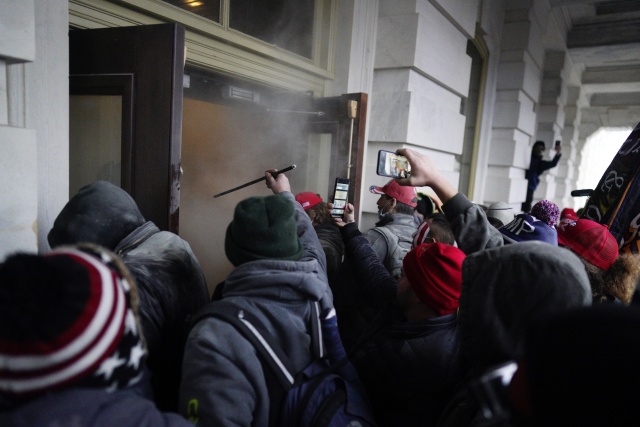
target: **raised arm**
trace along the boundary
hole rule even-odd
[[[419,186],[427,186],[431,187],[441,200],[443,204],[455,196],[458,192],[437,169],[429,157],[410,149],[405,148],[397,150],[397,153],[403,155],[408,159],[411,166],[411,173],[408,178],[398,179],[397,182],[402,185]]]
[[[293,205],[295,210],[295,216],[297,227],[297,232],[304,249],[303,259],[316,259],[320,265],[325,275],[325,278],[328,284],[326,262],[326,256],[310,219],[300,204],[295,201],[295,197],[291,192],[290,182],[284,173],[279,174],[274,178],[271,172],[275,172],[275,170],[265,172],[266,183],[267,187],[271,189],[274,194],[283,196],[289,199]]]
[[[407,158],[411,166],[411,174],[409,178],[400,179],[396,180],[401,185],[424,186],[431,187],[443,203],[442,207],[454,233],[459,248],[468,255],[477,251],[493,247],[502,246],[504,242],[501,233],[489,223],[482,208],[468,200],[466,196],[455,189],[437,169],[429,157],[407,148],[396,151]]]
[[[552,160],[541,160],[539,164],[539,169],[540,173],[541,173],[556,166],[558,163],[560,159],[561,155],[558,151]]]

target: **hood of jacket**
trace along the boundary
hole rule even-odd
[[[94,243],[113,251],[120,241],[130,234],[133,230],[146,222],[134,200],[128,193],[119,187],[106,181],[97,181],[81,188],[68,202],[57,217],[48,235],[48,242],[52,248],[63,245],[84,242]]]
[[[320,264],[314,259],[308,259],[296,261],[270,260],[260,260],[245,263],[235,268],[225,280],[223,294],[224,298],[237,296],[262,298],[280,301],[295,301],[303,299],[307,300],[320,301],[329,294],[329,302],[331,298],[325,274]]]
[[[463,350],[476,367],[485,367],[521,357],[523,353],[525,332],[534,323],[572,308],[590,305],[592,300],[589,280],[583,264],[571,251],[540,242],[523,242],[481,251],[467,257],[463,263],[462,271],[463,281],[460,302],[460,325]]]

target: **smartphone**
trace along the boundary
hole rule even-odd
[[[378,154],[377,169],[377,174],[381,176],[386,176],[394,178],[405,178],[409,177],[410,171],[410,165],[406,157],[397,154],[393,152],[383,150],[379,150]]]
[[[335,183],[333,197],[333,208],[331,214],[332,217],[342,218],[348,201],[348,196],[349,190],[350,180],[346,178],[336,178]]]
[[[561,141],[560,140],[556,140],[555,143],[555,148],[557,148],[561,145]]]

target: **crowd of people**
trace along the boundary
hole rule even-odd
[[[85,186],[64,206],[47,238],[53,251],[41,255],[18,253],[8,256],[0,266],[0,426],[266,426],[297,425],[282,412],[283,390],[255,343],[286,361],[285,380],[298,386],[300,373],[326,353],[317,325],[337,312],[339,337],[377,426],[623,426],[640,415],[633,390],[640,377],[635,361],[640,345],[640,307],[636,288],[640,272],[639,256],[619,253],[617,241],[604,226],[544,199],[518,214],[508,203],[497,202],[485,207],[473,203],[439,172],[429,157],[408,149],[398,150],[411,164],[411,176],[369,188],[377,196],[379,220],[372,229],[360,230],[352,204],[347,204],[343,218],[331,217],[332,204],[313,192],[292,193],[287,175],[265,172],[265,182],[273,195],[243,199],[236,207],[224,241],[225,254],[235,268],[210,296],[200,264],[186,241],[147,222],[130,196],[119,187],[102,181]],[[430,187],[434,195],[418,194],[415,187]],[[258,340],[251,339],[237,325],[244,325]],[[214,313],[230,313],[234,322]],[[339,404],[349,406],[350,393]],[[371,419],[364,419],[358,425],[372,425]]]

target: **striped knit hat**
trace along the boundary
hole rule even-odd
[[[413,235],[412,244],[412,248],[416,247],[423,243],[429,243],[425,241],[428,236],[430,229],[429,223],[425,220],[421,222],[416,231]]]
[[[0,266],[0,394],[15,399],[25,399],[73,384],[85,387],[101,388],[111,391],[136,384],[142,379],[143,365],[146,352],[132,304],[132,282],[125,267],[113,254],[95,246],[61,248],[43,256],[28,254],[16,254],[9,257]]]

